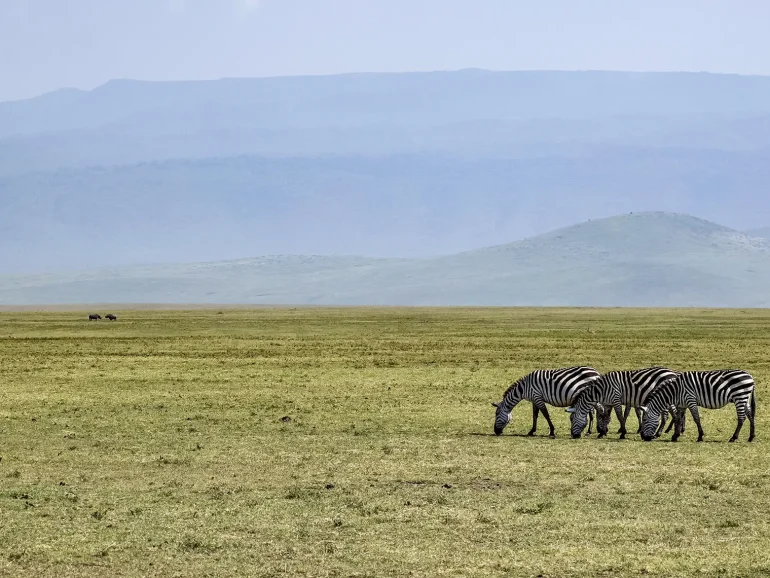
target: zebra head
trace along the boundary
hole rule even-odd
[[[508,410],[504,409],[504,403],[492,403],[491,405],[496,408],[494,427],[494,432],[497,436],[501,435],[505,427],[507,426],[511,419],[512,409]]]
[[[597,402],[588,402],[585,398],[581,398],[572,406],[565,409],[566,412],[570,413],[571,429],[571,438],[576,439],[581,437],[583,431],[587,425],[589,412],[596,409],[598,415],[602,416],[606,413],[604,406]],[[606,423],[605,425],[605,434],[606,432]]]
[[[656,434],[661,417],[661,412],[657,405],[640,406],[643,413],[640,436],[645,441],[652,441],[656,436]]]

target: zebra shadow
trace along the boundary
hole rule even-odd
[[[456,435],[463,436],[497,437],[503,438],[512,437],[528,439],[551,439],[547,434],[537,434],[533,436],[530,436],[526,434],[516,433],[504,433],[499,435],[499,436],[493,433],[479,432],[467,432],[458,434]],[[568,434],[564,436],[558,436],[552,439],[569,439]]]

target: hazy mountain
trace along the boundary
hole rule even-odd
[[[115,302],[329,304],[480,305],[703,306],[770,307],[770,242],[690,216],[664,213],[645,213],[595,220],[516,242],[433,259],[379,260],[355,257],[277,256],[225,262],[87,271],[79,274],[0,278],[0,304]]]
[[[496,72],[468,70],[453,72],[319,76],[184,82],[112,81],[91,91],[65,89],[24,101],[0,104],[0,273],[39,272],[142,263],[212,261],[267,254],[358,254],[383,257],[425,257],[509,242],[582,220],[635,211],[662,210],[696,215],[743,230],[767,225],[770,161],[770,77],[681,73],[575,72]]]
[[[522,238],[580,220],[639,210],[684,212],[746,228],[766,222],[764,215],[770,214],[770,200],[765,193],[770,177],[770,153],[671,150],[667,151],[618,150],[590,158],[559,158],[463,161],[420,155],[378,158],[274,159],[244,157],[152,163],[114,168],[67,170],[0,179],[0,194],[5,202],[0,217],[0,270],[7,272],[39,272],[109,265],[230,259],[263,254],[359,254],[384,257],[424,256],[445,254]]]
[[[624,149],[713,149],[729,151],[752,151],[770,148],[770,115],[743,117],[711,114],[674,116],[621,116],[584,119],[553,118],[480,120],[448,123],[435,126],[394,126],[260,129],[235,126],[194,131],[189,127],[180,127],[178,132],[158,133],[108,128],[13,136],[0,139],[0,177],[53,169],[122,165],[170,159],[197,159],[246,155],[270,157],[368,156],[373,157],[400,154],[429,154],[464,159],[528,159],[548,157],[590,157]]]

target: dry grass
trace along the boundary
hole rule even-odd
[[[768,332],[769,311],[533,309],[358,309],[118,311],[118,322],[88,322],[81,312],[5,312],[0,315],[0,575],[17,576],[628,576],[761,576],[770,574],[770,470],[766,443],[770,435]],[[679,369],[741,367],[758,380],[758,441],[726,444],[734,426],[735,410],[702,411],[707,443],[696,444],[690,427],[680,443],[608,439],[569,440],[567,414],[554,408],[558,438],[551,441],[541,420],[540,437],[526,438],[532,411],[524,402],[503,437],[492,437],[493,407],[510,381],[535,367],[554,367],[588,362],[601,371],[663,363]]]

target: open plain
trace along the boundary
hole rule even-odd
[[[7,576],[667,576],[766,576],[770,574],[770,391],[770,310],[663,309],[211,308],[194,310],[115,310],[117,321],[87,321],[89,311],[2,311],[0,320],[0,575]],[[586,363],[601,371],[661,364],[676,369],[742,368],[752,373],[757,383],[757,441],[747,444],[747,426],[736,444],[726,443],[735,426],[735,407],[701,413],[707,441],[697,445],[691,418],[681,442],[618,440],[614,419],[607,439],[570,439],[567,413],[552,407],[558,438],[549,440],[542,416],[536,437],[528,438],[532,406],[523,401],[502,437],[492,436],[493,407],[511,381],[534,369]]]

